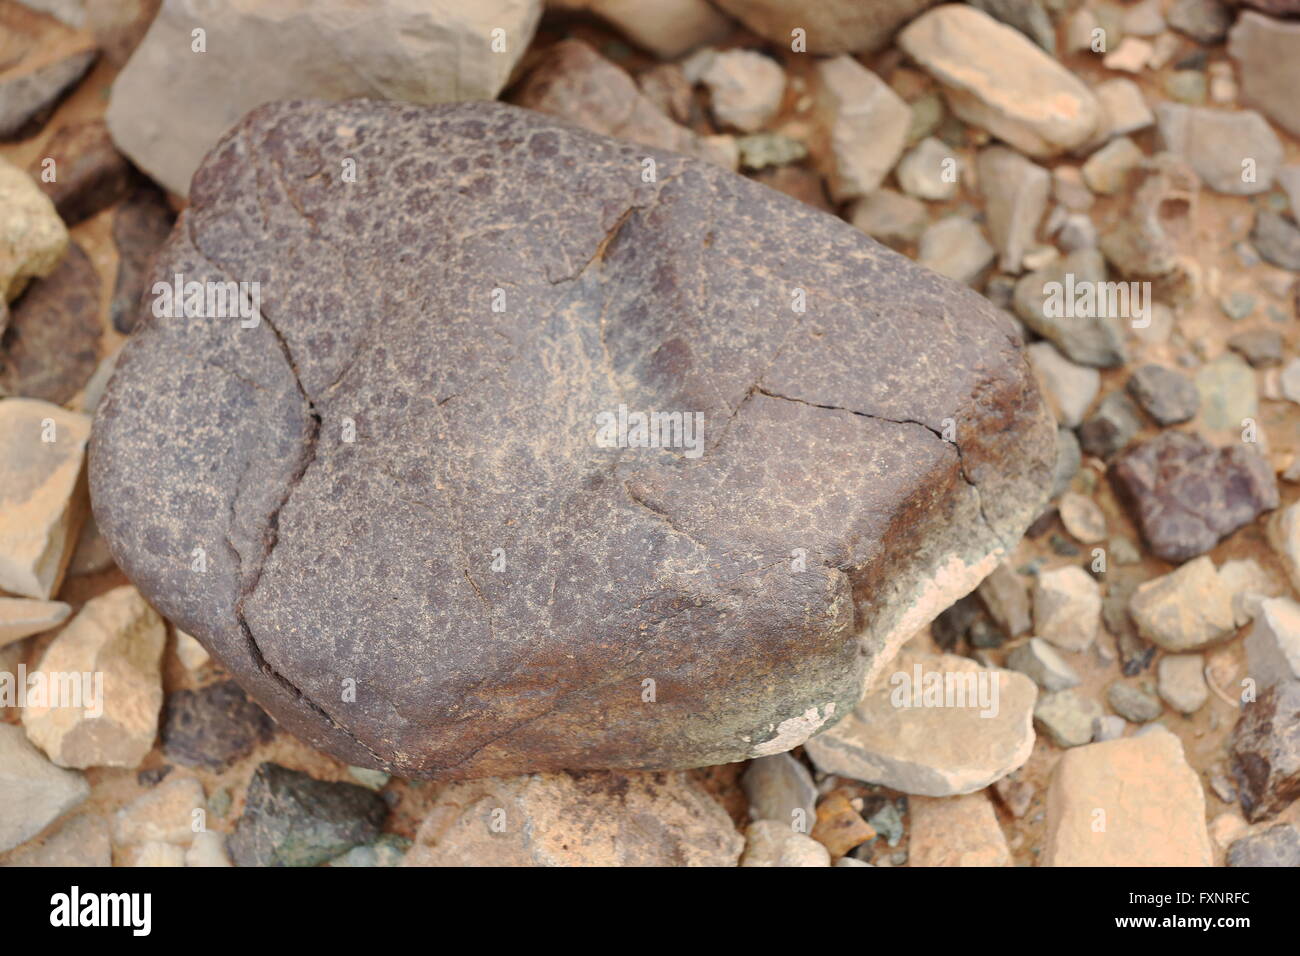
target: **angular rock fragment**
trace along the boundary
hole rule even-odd
[[[1206,552],[1226,536],[1279,504],[1276,479],[1267,462],[1255,451],[1239,444],[1216,450],[1196,434],[1168,431],[1121,454],[1107,471],[1116,493],[1132,514],[1152,552],[1164,560],[1178,563]]]
[[[1085,249],[1073,253],[1042,269],[1024,276],[1017,282],[1015,293],[1015,311],[1030,328],[1053,343],[1073,362],[1099,368],[1111,368],[1123,365],[1126,359],[1122,321],[1131,318],[1132,302],[1126,310],[1117,298],[1112,311],[1109,300],[1101,304],[1095,290],[1104,289],[1106,282],[1106,263],[1096,249]]]
[[[1201,654],[1168,654],[1161,658],[1157,667],[1158,693],[1163,700],[1180,713],[1189,715],[1200,709],[1208,699],[1208,687],[1204,675],[1205,661]]]
[[[87,511],[84,457],[91,424],[88,418],[42,401],[18,398],[0,399],[0,588],[13,594],[47,601],[58,591]]]
[[[0,815],[0,853],[27,841],[64,813],[84,800],[90,794],[90,788],[80,773],[59,768],[50,763],[26,738],[21,728],[0,722],[0,806],[4,806],[4,813]]]
[[[788,825],[805,833],[809,832],[816,817],[817,790],[807,769],[799,760],[786,752],[756,759],[750,763],[741,779],[741,785],[749,802],[750,817],[754,820],[774,820]]]
[[[1258,212],[1250,238],[1253,246],[1265,260],[1276,266],[1293,271],[1300,271],[1300,226],[1296,222],[1270,210],[1263,209]]]
[[[402,866],[735,866],[744,844],[726,813],[700,784],[683,773],[607,773],[545,774],[478,780],[446,787],[424,820]],[[825,854],[820,844],[792,830],[788,822],[760,821],[750,828],[798,836]]]
[[[96,59],[97,51],[73,36],[56,42],[52,48],[43,46],[40,54],[33,53],[11,66],[6,62],[0,62],[0,140],[22,139],[37,134],[60,101],[81,79]],[[2,12],[6,20],[12,16],[11,7]],[[13,25],[5,22],[6,32]]]
[[[1046,694],[1039,699],[1034,709],[1034,720],[1052,739],[1061,748],[1079,747],[1090,743],[1093,738],[1095,721],[1103,715],[1100,705],[1090,697],[1085,697],[1070,688]]]
[[[1263,601],[1251,632],[1245,642],[1249,665],[1249,673],[1261,690],[1281,682],[1300,680],[1300,604],[1288,598],[1282,597]]]
[[[897,43],[902,50],[941,83],[952,112],[965,121],[984,128],[1022,152],[1036,158],[1050,157],[1088,142],[1104,118],[1099,101],[1082,81],[1016,30],[1003,25],[975,8],[960,4],[946,4],[920,16],[899,33]]]
[[[1274,514],[1268,524],[1267,539],[1278,555],[1289,577],[1293,587],[1300,591],[1300,501],[1290,505]]]
[[[1126,384],[1128,392],[1158,424],[1162,426],[1176,424],[1192,419],[1198,411],[1200,401],[1199,394],[1191,380],[1176,370],[1149,363],[1138,368]]]
[[[53,629],[67,618],[71,610],[68,604],[57,601],[45,601],[0,597],[0,647],[23,639],[29,636]]]
[[[717,53],[699,79],[710,90],[710,103],[714,117],[720,124],[749,133],[759,130],[771,120],[781,105],[786,83],[785,72],[777,62],[762,54],[746,50],[730,50]]]
[[[30,841],[9,855],[3,865],[9,867],[87,867],[104,868],[112,866],[112,847],[108,824],[103,818],[86,812],[70,819],[47,837]]]
[[[1265,115],[1294,136],[1300,136],[1300,103],[1296,101],[1295,91],[1300,85],[1300,23],[1275,19],[1250,11],[1243,11],[1228,37],[1228,55],[1235,60],[1240,81],[1242,102],[1261,110]]]
[[[842,201],[866,195],[877,189],[902,154],[911,122],[911,113],[904,101],[881,79],[850,57],[843,56],[817,63],[814,106],[824,140],[817,152],[832,198]]]
[[[1029,641],[1010,652],[1006,660],[1007,667],[1024,673],[1045,690],[1050,692],[1068,689],[1080,685],[1080,677],[1063,657],[1049,643],[1038,637],[1032,637]]]
[[[202,815],[194,811],[206,811],[207,804],[202,784],[196,778],[170,775],[167,779],[118,811],[113,819],[113,842],[119,847],[158,841],[188,846],[194,838],[197,824],[202,824]]]
[[[66,224],[73,225],[96,214],[125,196],[133,179],[130,165],[114,146],[105,124],[101,121],[71,124],[60,128],[46,145],[43,155],[29,167],[30,173],[53,203],[60,216]],[[43,174],[48,170],[53,173],[53,180],[47,181]],[[52,167],[47,165],[46,160],[54,162]]]
[[[991,803],[986,793],[978,792],[961,796],[940,798],[914,797],[908,801],[911,818],[908,861],[909,867],[999,867],[1012,865],[1011,853]]]
[[[823,55],[872,52],[886,45],[897,30],[915,16],[939,0],[875,0],[866,4],[853,0],[717,0],[717,5],[759,35],[782,48],[789,49],[799,30],[809,53]]]
[[[1198,650],[1233,635],[1236,626],[1231,594],[1219,580],[1214,564],[1208,556],[1201,556],[1162,576],[1148,581],[1137,588],[1130,601],[1129,612],[1141,635],[1167,650],[1176,653]]]
[[[555,769],[705,766],[786,751],[851,710],[869,673],[879,671],[905,639],[983,579],[1044,504],[1055,435],[1008,324],[984,299],[920,270],[845,224],[714,166],[606,139],[501,103],[423,109],[390,103],[268,105],[231,132],[197,176],[190,206],[157,263],[153,278],[260,282],[260,321],[144,315],[96,412],[91,471],[97,522],[121,568],[176,625],[197,637],[281,725],[359,767],[448,778]],[[703,416],[703,432],[667,434],[676,449],[630,446],[601,425],[622,406]],[[379,163],[389,172],[348,183],[317,172],[326,153]],[[941,438],[946,418],[957,422],[956,445]],[[642,179],[646,155],[656,159],[656,181]],[[207,571],[191,571],[196,547]]]
[[[1062,523],[1071,536],[1083,544],[1094,544],[1106,539],[1107,528],[1104,514],[1094,501],[1088,496],[1073,492],[1067,492],[1058,500],[1058,509]],[[1094,452],[1085,446],[1090,453]]]
[[[663,0],[650,4],[634,0],[549,0],[547,7],[589,11],[609,22],[635,43],[663,59],[674,59],[701,45],[721,40],[735,26],[707,0]]]
[[[1185,159],[1208,188],[1231,195],[1249,195],[1268,191],[1283,160],[1282,144],[1263,116],[1252,110],[1222,110],[1165,102],[1156,107],[1157,122],[1165,148]]]
[[[164,0],[144,40],[114,83],[106,118],[115,143],[133,162],[169,191],[184,196],[202,159],[232,125],[253,108],[273,100],[310,96],[334,100],[369,98],[428,104],[467,99],[491,99],[501,91],[532,37],[541,13],[541,0],[477,0],[453,17],[440,7],[383,0],[360,7],[349,0],[282,0],[276,4],[252,3],[224,7],[221,16],[204,19],[206,50],[201,56],[191,52],[195,15],[190,0]],[[333,173],[347,153],[329,157]]]
[[[962,284],[973,284],[995,259],[995,250],[986,240],[978,224],[962,216],[954,215],[940,220],[927,228],[920,238],[917,259],[925,267]]]
[[[1125,392],[1117,391],[1109,394],[1102,401],[1092,416],[1085,421],[1078,431],[1081,448],[1087,454],[1105,460],[1109,459],[1127,447],[1144,425],[1137,406]]]
[[[1047,171],[1007,147],[993,146],[980,151],[977,161],[978,179],[981,191],[985,198],[989,229],[999,253],[999,268],[1005,272],[1018,273],[1026,253],[1034,243],[1038,226],[1046,209],[1052,179]]]
[[[1232,15],[1227,5],[1221,0],[1174,0],[1166,15],[1169,26],[1202,44],[1212,45],[1222,42],[1233,22]]]
[[[1200,179],[1190,164],[1173,153],[1162,152],[1144,161],[1138,169],[1131,208],[1099,237],[1099,247],[1109,264],[1128,279],[1152,282],[1151,296],[1177,303],[1189,301],[1197,287],[1195,265],[1182,248],[1191,245],[1195,227]],[[1158,306],[1142,319],[1155,323]],[[1152,309],[1149,296],[1144,304]]]
[[[1212,854],[1205,818],[1205,801],[1198,776],[1186,761],[1180,739],[1162,728],[1134,737],[1099,743],[1067,751],[1057,764],[1047,793],[1047,834],[1042,866],[1211,866]]]
[[[0,158],[0,298],[12,302],[24,289],[31,278],[48,276],[57,267],[68,246],[68,233],[53,204],[23,170]]]
[[[168,760],[183,766],[222,771],[251,752],[256,745],[270,741],[274,731],[274,722],[257,704],[251,701],[234,681],[222,681],[195,691],[182,689],[168,696],[161,734],[164,753]]]
[[[1078,365],[1065,358],[1055,346],[1048,342],[1035,342],[1026,349],[1029,360],[1059,422],[1069,430],[1080,425],[1087,410],[1091,405],[1100,388],[1100,373],[1095,369]]]
[[[817,806],[817,818],[811,836],[825,847],[833,858],[842,857],[860,845],[876,836],[876,831],[862,817],[858,808],[862,807],[862,800],[852,798],[851,792],[838,788],[822,799]]]
[[[887,188],[882,188],[871,192],[857,201],[852,207],[849,218],[853,225],[868,235],[896,249],[919,240],[927,224],[927,214],[924,204],[919,200]]]
[[[87,602],[75,618],[49,644],[31,678],[40,679],[49,691],[43,698],[34,699],[30,688],[21,719],[28,735],[59,766],[82,768],[94,766],[137,767],[153,746],[162,699],[160,660],[165,638],[165,624],[132,586],[121,586]],[[60,677],[68,674],[80,679],[70,683]]]
[[[381,796],[355,784],[323,781],[273,763],[262,763],[249,784],[243,812],[227,845],[235,866],[317,866],[356,846],[374,841],[388,810]]]
[[[1033,594],[1033,615],[1036,634],[1062,650],[1077,652],[1087,650],[1095,640],[1100,622],[1101,594],[1097,581],[1079,566],[1070,565],[1038,573]]]
[[[1163,710],[1159,699],[1137,687],[1117,681],[1111,684],[1107,692],[1107,700],[1113,710],[1127,720],[1137,724],[1148,723],[1159,718]]]
[[[1253,823],[1281,813],[1300,793],[1300,681],[1281,681],[1264,691],[1256,700],[1245,703],[1231,740],[1231,769],[1239,789],[1242,808],[1247,820]]]
[[[1228,850],[1226,863],[1231,867],[1300,867],[1300,830],[1290,823],[1278,823],[1260,832],[1249,834],[1233,842]]]
[[[906,793],[941,796],[977,791],[1024,765],[1033,747],[1032,713],[1037,690],[1023,674],[983,667],[957,655],[927,656],[904,654],[896,662],[897,670],[868,693],[849,717],[805,743],[806,751],[819,770],[890,787]]]
[[[1014,638],[1031,628],[1029,592],[1026,583],[1009,562],[1002,562],[979,586],[978,593],[985,606],[1001,628],[1005,631],[1007,637]]]
[[[830,853],[822,844],[775,821],[758,821],[745,828],[745,849],[738,862],[741,867],[826,867],[831,865]]]

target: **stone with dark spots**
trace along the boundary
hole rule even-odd
[[[1269,463],[1255,451],[1239,444],[1216,449],[1198,435],[1168,430],[1120,455],[1107,472],[1119,498],[1126,504],[1152,552],[1163,560],[1179,563],[1209,551],[1224,537],[1280,504],[1276,480]]]
[[[99,345],[102,334],[100,318],[100,282],[91,260],[77,244],[72,242],[60,265],[47,278],[35,280],[13,305],[9,325],[0,339],[0,392],[63,404],[75,396],[92,376],[99,360]]]
[[[1300,796],[1300,680],[1282,681],[1265,690],[1256,701],[1246,703],[1231,739],[1231,769],[1238,786],[1243,813],[1249,822],[1258,822],[1278,814]]]
[[[180,690],[168,696],[161,736],[165,755],[169,759],[184,766],[220,771],[252,752],[256,745],[270,741],[274,731],[274,723],[261,707],[249,699],[236,682],[227,680],[196,690]]]
[[[166,616],[201,641],[282,726],[357,766],[446,779],[561,769],[688,768],[783,752],[846,714],[903,641],[984,578],[1045,504],[1055,451],[1054,428],[1010,327],[981,296],[919,268],[835,218],[707,163],[605,138],[499,102],[435,107],[356,101],[273,104],[250,113],[209,156],[149,281],[258,281],[262,319],[155,318],[147,304],[97,411],[90,473],[98,523],[119,565]],[[704,423],[699,449],[601,446],[597,415],[627,410],[700,413]],[[341,181],[342,158],[356,159],[356,182]],[[194,548],[204,549],[205,573],[191,572]],[[656,159],[655,181],[643,180],[646,155]]]
[[[1170,425],[1187,421],[1194,417],[1199,409],[1200,397],[1195,385],[1187,376],[1173,369],[1154,364],[1147,364],[1138,368],[1127,383],[1128,392],[1159,425]]]
[[[258,766],[248,788],[243,812],[227,845],[235,866],[280,866],[303,867],[320,865],[358,846],[376,841],[388,807],[381,796],[360,785],[317,780],[308,775],[270,762]]]
[[[113,213],[112,235],[118,255],[118,267],[110,313],[114,328],[121,333],[129,333],[134,325],[145,286],[146,272],[154,254],[166,240],[172,229],[175,219],[164,195],[153,185],[140,185]]]
[[[70,226],[94,215],[124,197],[130,186],[133,174],[131,166],[113,144],[105,124],[101,120],[65,126],[56,132],[45,147],[43,154],[32,162],[29,172],[53,202],[61,218]],[[54,161],[54,181],[47,181],[44,175],[47,159]]]

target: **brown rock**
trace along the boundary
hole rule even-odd
[[[852,805],[850,793],[840,790],[827,795],[817,806],[816,821],[811,834],[812,838],[826,847],[833,859],[844,856],[851,850],[875,836],[877,832],[862,817],[858,810]]]
[[[1186,762],[1179,738],[1161,727],[1136,736],[1066,750],[1057,764],[1047,793],[1047,834],[1042,866],[1211,866],[1212,854],[1205,817],[1205,801],[1198,775]]]
[[[54,203],[61,218],[70,226],[96,214],[124,197],[133,178],[130,165],[114,146],[105,124],[100,120],[63,126],[49,141],[42,154],[29,166],[29,172]],[[47,171],[55,177],[52,181],[45,180]],[[45,160],[53,160],[52,168]]]
[[[596,136],[539,114],[492,102],[430,108],[371,102],[264,107],[231,133],[196,177],[189,206],[151,278],[259,282],[260,322],[149,316],[125,346],[96,414],[91,473],[98,524],[121,568],[175,625],[196,636],[280,725],[358,766],[449,778],[541,770],[703,766],[789,750],[852,708],[870,671],[882,670],[904,640],[981,580],[1042,506],[1049,480],[1055,433],[1008,325],[982,297],[927,274],[840,222],[712,165]],[[699,450],[606,446],[599,416],[621,406],[702,414]],[[348,149],[376,175],[350,183],[316,175],[323,151]],[[958,446],[939,437],[947,417],[956,419]],[[807,313],[792,310],[791,288],[805,289]],[[645,157],[656,159],[656,182],[642,180]],[[206,573],[191,570],[196,547],[206,556]],[[499,282],[507,310],[491,310]]]
[[[1264,691],[1257,700],[1245,703],[1231,741],[1231,769],[1239,789],[1243,813],[1248,821],[1255,823],[1279,814],[1300,795],[1300,680],[1280,681]]]
[[[912,867],[1003,867],[1012,865],[1011,854],[991,803],[986,793],[981,791],[967,795],[943,798],[912,797],[909,801],[911,822],[907,864]]]
[[[145,288],[146,270],[154,254],[170,233],[176,218],[162,193],[151,185],[141,185],[113,213],[112,234],[118,257],[118,267],[110,313],[114,328],[124,334],[133,330]]]

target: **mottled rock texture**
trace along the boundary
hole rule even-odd
[[[156,262],[153,279],[260,281],[262,322],[245,329],[236,319],[142,317],[96,414],[91,477],[99,525],[118,563],[170,620],[199,639],[283,726],[352,763],[408,775],[456,778],[557,769],[690,767],[786,751],[851,710],[864,683],[913,632],[984,578],[1045,502],[1055,434],[1010,327],[982,297],[918,268],[834,218],[706,163],[609,140],[528,111],[491,103],[425,108],[375,102],[297,103],[261,107],[226,136],[196,175],[191,203]],[[619,407],[703,414],[702,451],[598,446],[596,415]],[[357,182],[339,181],[342,156],[357,159]],[[657,180],[642,181],[645,156],[656,158]],[[956,443],[941,439],[945,418],[956,422]],[[193,549],[204,549],[206,571],[193,572]]]

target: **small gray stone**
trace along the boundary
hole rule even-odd
[[[1074,315],[1071,289],[1095,288],[1106,281],[1106,266],[1101,254],[1094,248],[1074,252],[1042,270],[1024,276],[1017,284],[1015,299],[1016,312],[1030,328],[1057,346],[1068,358],[1077,363],[1100,368],[1111,368],[1123,365],[1126,360],[1126,349],[1118,316],[1096,314],[1104,310],[1093,309],[1091,315]]]
[[[1300,867],[1300,831],[1291,823],[1278,823],[1261,832],[1249,834],[1232,843],[1227,852],[1227,866],[1234,867]]]
[[[926,228],[928,217],[925,206],[920,200],[887,188],[873,191],[856,202],[851,209],[849,218],[852,225],[868,235],[895,248],[917,242]]]
[[[1107,698],[1110,705],[1119,715],[1134,723],[1148,723],[1158,718],[1163,710],[1160,700],[1152,695],[1132,685],[1116,682],[1108,688]]]
[[[1090,698],[1081,696],[1073,688],[1050,693],[1040,697],[1034,712],[1035,722],[1049,734],[1056,744],[1063,748],[1082,746],[1091,742],[1093,738],[1093,723],[1096,718],[1103,716],[1100,705]]]
[[[1041,687],[1049,692],[1065,690],[1079,685],[1081,679],[1055,648],[1041,638],[1033,637],[1026,643],[1012,650],[1008,655],[1006,661],[1007,666],[1025,674]]]
[[[1170,27],[1202,44],[1213,45],[1220,43],[1224,40],[1232,23],[1232,15],[1228,7],[1220,0],[1175,0],[1165,16]]]
[[[1245,642],[1250,675],[1262,690],[1283,681],[1300,680],[1300,604],[1286,597],[1267,599],[1261,603],[1252,629]]]
[[[957,193],[959,162],[952,148],[937,138],[928,137],[906,153],[895,168],[895,176],[905,192],[920,199],[938,201],[950,199]]]
[[[922,265],[957,281],[970,284],[992,263],[996,253],[976,223],[961,216],[950,216],[930,226],[921,236],[917,258]]]
[[[1082,450],[1073,429],[1063,427],[1058,429],[1058,451],[1054,475],[1052,498],[1057,499],[1067,490],[1082,464]]]
[[[1004,561],[997,566],[991,574],[982,581],[977,590],[980,598],[989,612],[1008,637],[1014,638],[1027,631],[1031,626],[1029,592],[1025,581],[1009,562]]]
[[[1161,698],[1178,712],[1187,715],[1194,713],[1206,703],[1209,691],[1204,674],[1205,663],[1202,654],[1167,654],[1161,658],[1157,666],[1157,690]]]
[[[1050,342],[1035,342],[1027,347],[1026,352],[1031,365],[1061,425],[1072,429],[1081,424],[1084,415],[1096,396],[1100,386],[1100,374],[1096,369],[1084,367],[1068,360]]]
[[[23,843],[40,832],[43,828],[83,800],[90,794],[90,787],[80,773],[55,767],[30,743],[21,727],[0,723],[0,808],[0,853]]]
[[[1097,743],[1122,738],[1129,725],[1122,717],[1114,715],[1104,715],[1093,719],[1093,742]]]
[[[1256,250],[1270,263],[1281,268],[1300,272],[1300,228],[1294,221],[1268,209],[1261,209],[1258,213],[1251,235],[1251,240]]]
[[[979,187],[986,201],[985,210],[991,235],[1000,255],[999,267],[1006,272],[1019,273],[1025,254],[1034,241],[1037,229],[1045,211],[1051,186],[1051,177],[1047,170],[1006,147],[992,146],[980,151],[977,161]]]
[[[1283,341],[1280,332],[1270,328],[1258,327],[1236,333],[1228,339],[1228,346],[1243,357],[1254,368],[1264,368],[1280,365],[1283,358]]]
[[[1260,114],[1252,110],[1220,110],[1163,102],[1156,107],[1157,121],[1165,148],[1185,158],[1209,188],[1231,195],[1249,195],[1264,192],[1271,188],[1275,175],[1283,160],[1283,148],[1276,134]]]
[[[1255,376],[1250,367],[1235,353],[1228,352],[1198,369],[1194,382],[1200,396],[1202,420],[1209,429],[1239,431],[1245,419],[1256,417],[1258,409],[1258,393]]]
[[[1124,391],[1114,391],[1104,398],[1093,415],[1079,428],[1080,444],[1084,452],[1105,460],[1124,450],[1142,428],[1142,421],[1137,407]]]
[[[741,777],[741,785],[749,802],[750,817],[754,820],[773,820],[806,833],[810,832],[816,819],[817,789],[807,768],[789,752],[753,759]]]
[[[1134,372],[1127,385],[1128,391],[1157,423],[1163,426],[1181,423],[1194,417],[1199,409],[1200,397],[1191,379],[1176,370],[1153,364],[1148,364],[1140,367]]]

